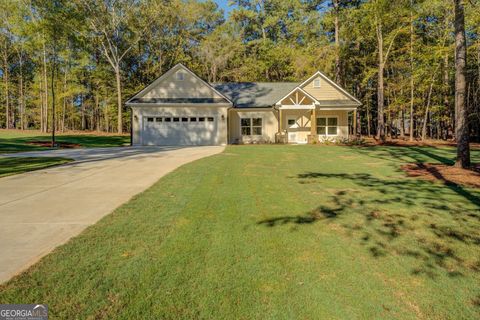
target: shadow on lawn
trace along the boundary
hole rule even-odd
[[[456,156],[456,149],[447,147],[438,148],[440,147],[420,146],[397,147],[381,146],[376,146],[372,147],[352,147],[351,151],[371,158],[375,158],[392,162],[410,163],[435,162],[448,165],[453,165],[455,161],[454,160]],[[471,153],[472,162],[480,162],[480,150],[474,148]]]
[[[304,215],[278,217],[261,221],[257,224],[272,227],[290,224],[302,225],[323,222],[335,221],[344,227],[348,234],[367,247],[373,258],[380,258],[389,255],[401,255],[413,258],[421,263],[412,269],[412,274],[424,274],[432,278],[436,276],[437,271],[442,270],[450,276],[461,276],[466,267],[470,272],[480,272],[480,259],[474,255],[466,261],[457,252],[459,246],[467,246],[469,252],[478,252],[480,244],[479,224],[480,220],[480,193],[472,192],[462,187],[451,185],[446,186],[415,179],[381,179],[367,173],[347,174],[337,174],[314,172],[306,172],[295,177],[300,184],[327,183],[329,179],[339,179],[363,187],[370,195],[364,196],[341,190],[330,196],[330,206],[322,205]],[[466,201],[452,201],[455,194],[463,197]],[[398,205],[404,210],[396,210]]]

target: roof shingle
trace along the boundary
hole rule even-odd
[[[299,85],[299,83],[289,82],[280,82],[276,83],[270,82],[237,82],[233,83],[210,83],[214,88],[231,100],[236,108],[258,108],[271,107],[289,92]]]

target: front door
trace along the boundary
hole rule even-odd
[[[287,118],[287,122],[288,142],[291,143],[297,143],[299,142],[299,138],[297,132],[299,127],[296,116],[288,116]]]

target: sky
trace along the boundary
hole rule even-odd
[[[232,9],[233,8],[228,5],[229,0],[215,0],[215,1],[219,6],[220,8],[224,10],[225,16],[226,17],[227,17],[229,13]]]

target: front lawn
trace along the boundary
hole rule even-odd
[[[51,135],[37,131],[22,130],[0,130],[0,153],[6,153],[32,151],[46,150],[50,149],[49,144],[51,140]],[[113,147],[129,145],[130,143],[130,136],[126,135],[99,134],[71,133],[63,134],[59,133],[56,137],[56,142],[67,147]]]
[[[454,149],[422,147],[373,147],[357,148],[329,146],[229,146],[224,153],[183,166],[167,176],[65,245],[57,249],[23,274],[0,287],[0,303],[46,303],[52,318],[75,319],[321,319],[471,319],[480,317],[480,190],[447,185],[406,177],[399,166],[412,161],[449,163],[455,155]],[[477,149],[473,161],[480,162],[480,154]]]
[[[16,174],[22,173],[30,171],[42,169],[53,166],[63,164],[74,160],[58,157],[6,157],[4,158],[0,157],[0,177]]]

